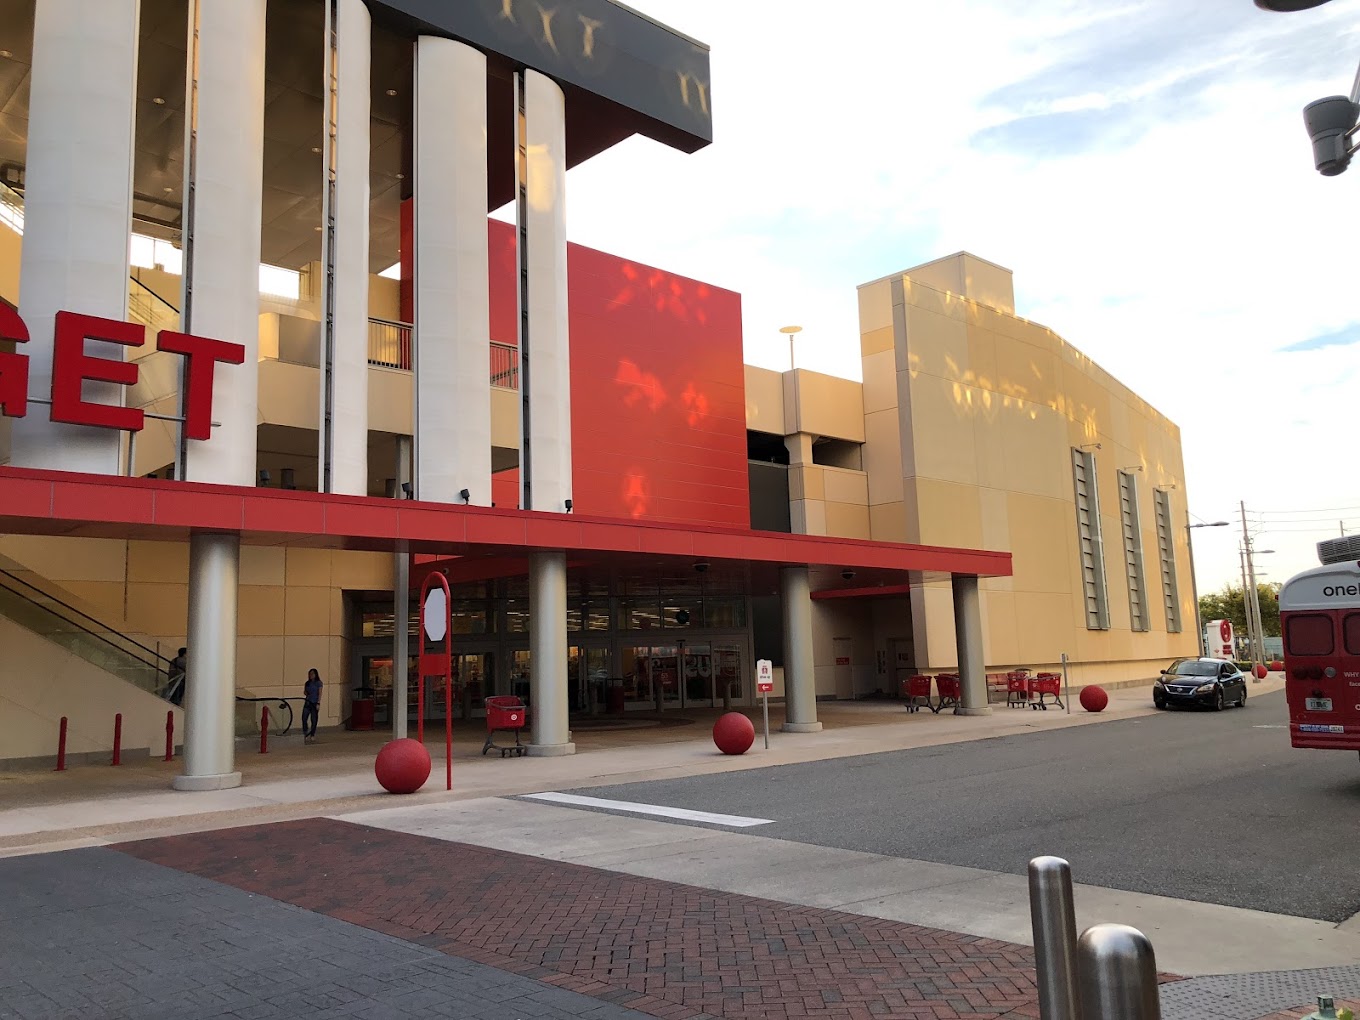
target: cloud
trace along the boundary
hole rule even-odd
[[[1349,346],[1360,342],[1360,323],[1356,323],[1335,331],[1316,335],[1310,338],[1282,348],[1280,352],[1300,352],[1317,350],[1330,347]]]

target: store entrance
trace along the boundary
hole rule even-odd
[[[594,643],[583,645],[574,645],[569,648],[568,660],[569,710],[574,714],[599,715],[607,709],[608,685],[612,657],[608,643]]]

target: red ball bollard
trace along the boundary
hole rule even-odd
[[[408,737],[391,741],[382,747],[375,760],[375,775],[381,786],[392,794],[408,794],[416,792],[427,781],[433,765],[428,750],[420,741]]]
[[[1086,711],[1096,713],[1103,711],[1109,703],[1109,695],[1104,689],[1098,686],[1092,685],[1083,688],[1079,696],[1079,702]]]
[[[263,754],[268,753],[268,731],[269,713],[268,706],[262,706],[261,725],[260,749],[259,753]]]
[[[1253,667],[1252,672],[1255,679],[1262,680],[1267,676],[1268,671],[1264,664],[1258,664]]]
[[[741,755],[751,747],[755,738],[755,731],[752,722],[744,715],[738,712],[729,712],[719,717],[713,728],[713,737],[715,744],[722,753],[729,755]]]
[[[115,716],[115,723],[111,766],[121,766],[121,748],[122,714],[118,712]]]
[[[66,747],[67,741],[68,721],[67,717],[61,717],[59,728],[59,740],[57,756],[57,762],[55,771],[62,771],[66,770]]]
[[[166,734],[164,761],[172,761],[174,742],[173,744],[174,723],[173,710],[167,710],[165,730]]]

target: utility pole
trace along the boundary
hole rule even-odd
[[[1264,663],[1265,657],[1264,634],[1263,630],[1256,576],[1254,570],[1253,550],[1247,526],[1247,521],[1244,500],[1239,503],[1241,509],[1246,571],[1246,578],[1250,585],[1249,593],[1251,601],[1246,600],[1244,591],[1244,607],[1253,620],[1255,632],[1252,657],[1253,663]]]
[[[1244,615],[1250,658],[1255,646],[1255,632],[1254,619],[1250,609],[1250,604],[1248,600],[1248,590],[1245,547],[1239,545],[1239,563],[1241,575]]]

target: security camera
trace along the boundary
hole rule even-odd
[[[847,568],[842,570],[841,574],[842,578],[848,581],[855,577],[855,570]]]
[[[694,564],[694,570],[700,573],[708,572],[710,564],[706,561],[699,561]]]
[[[1305,125],[1312,142],[1315,167],[1323,176],[1334,176],[1343,172],[1348,166],[1354,151],[1349,139],[1360,117],[1360,106],[1346,96],[1331,96],[1310,103],[1303,109]]]

